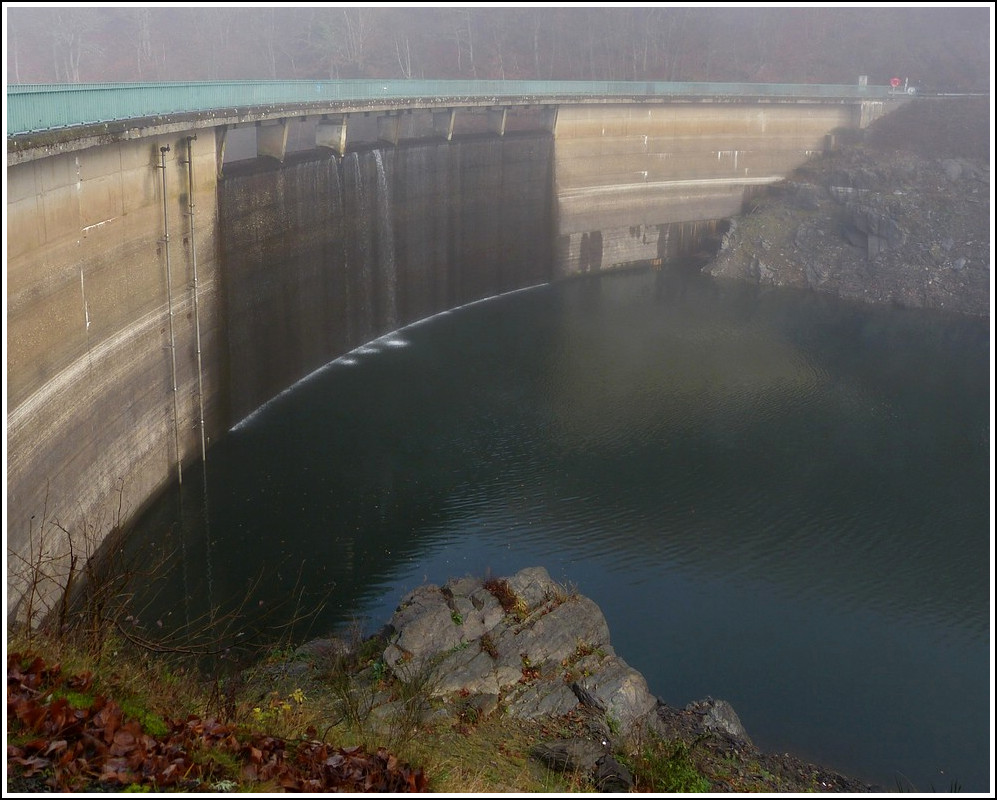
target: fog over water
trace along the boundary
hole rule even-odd
[[[812,294],[719,283],[679,269],[606,275],[528,289],[448,312],[395,332],[336,360],[243,422],[208,453],[208,531],[198,481],[185,482],[184,521],[173,539],[163,531],[177,520],[177,496],[168,493],[137,532],[146,552],[174,549],[186,557],[165,597],[185,596],[187,616],[252,589],[252,605],[270,609],[304,586],[307,604],[325,600],[312,634],[365,618],[370,632],[383,624],[408,589],[462,575],[505,574],[538,564],[596,601],[607,616],[616,651],[646,676],[653,692],[673,706],[709,695],[730,700],[760,748],[792,752],[893,790],[901,776],[919,788],[985,790],[989,782],[989,603],[989,327],[985,320],[856,305]],[[180,608],[168,602],[145,612],[166,619]]]

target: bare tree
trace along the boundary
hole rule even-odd
[[[394,39],[396,56],[401,74],[404,79],[412,79],[412,67],[411,50],[408,36],[403,36],[404,42],[404,47],[400,46],[397,35]]]
[[[371,43],[375,27],[375,17],[377,9],[366,8],[337,9],[341,13],[327,13],[320,16],[314,29],[309,35],[313,49],[317,54],[320,62],[324,63],[329,79],[364,75],[370,56]]]
[[[477,77],[473,48],[473,38],[471,22],[471,10],[463,9],[456,12],[456,22],[454,34],[457,50],[457,67],[459,73],[463,73],[463,64],[467,60],[472,77]]]
[[[345,23],[345,37],[343,41],[343,49],[345,60],[356,67],[357,72],[362,71],[367,55],[367,48],[372,30],[372,9],[366,8],[342,9]]]
[[[851,82],[860,73],[882,81],[899,72],[930,76],[932,83],[981,90],[989,88],[989,9],[831,8],[744,8],[655,5],[632,7],[350,7],[327,5],[249,9],[218,6],[85,7],[64,5],[7,9],[7,73],[16,82],[55,82],[153,80],[210,80],[246,78],[390,76],[623,80],[737,80]],[[891,31],[886,39],[876,32]]]
[[[19,36],[9,35],[11,66],[13,67],[14,83],[21,84],[20,70],[19,47],[18,49]]]
[[[102,22],[102,16],[94,13],[97,9],[75,8],[61,8],[55,15],[49,32],[56,82],[77,83],[81,82],[81,64],[84,60],[98,57],[104,53],[94,37]]]
[[[541,36],[544,26],[544,16],[534,11],[531,14],[532,25],[531,28],[532,35],[533,75],[533,79],[541,79],[543,75],[541,55]],[[547,78],[551,77],[548,73]]]
[[[162,50],[154,45],[153,36],[153,8],[144,7],[126,9],[126,21],[130,23],[130,34],[135,52],[135,65],[137,80],[159,79],[161,75],[161,70],[164,65],[161,61]]]
[[[270,79],[272,80],[277,78],[276,38],[277,36],[275,20],[275,10],[271,8],[264,12],[263,38],[266,44],[268,70]]]

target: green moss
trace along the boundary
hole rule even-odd
[[[699,770],[691,757],[689,747],[683,742],[665,742],[655,739],[643,746],[640,752],[627,760],[634,777],[637,790],[668,793],[705,793],[711,790],[710,782]]]
[[[122,700],[120,705],[124,714],[129,717],[136,719],[142,726],[143,730],[147,733],[153,736],[162,737],[169,733],[170,728],[162,717],[146,709],[133,700]]]
[[[202,768],[204,772],[202,780],[207,784],[231,780],[239,780],[242,764],[237,755],[215,747],[204,746],[190,751],[191,760]]]
[[[74,708],[79,709],[89,709],[93,704],[95,697],[91,694],[62,689],[57,689],[52,694],[53,699],[62,697]]]

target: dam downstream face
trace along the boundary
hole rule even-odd
[[[985,321],[858,306],[811,294],[717,283],[696,274],[667,270],[608,274],[538,287],[456,309],[387,335],[336,360],[246,419],[208,453],[205,502],[199,468],[186,469],[182,505],[174,489],[146,514],[128,547],[147,563],[173,552],[172,571],[135,602],[142,625],[167,628],[241,601],[268,624],[323,603],[309,630],[315,636],[364,617],[368,633],[385,623],[405,591],[460,575],[506,574],[537,564],[597,602],[607,616],[614,646],[665,702],[677,706],[710,695],[731,701],[758,746],[799,755],[891,789],[901,774],[915,786],[986,791],[989,765],[989,564],[989,331]],[[303,588],[300,606],[286,601]]]

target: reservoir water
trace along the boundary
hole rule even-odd
[[[297,610],[324,603],[306,633],[317,635],[363,617],[370,632],[386,622],[403,594],[421,584],[463,575],[504,575],[539,564],[601,605],[617,652],[645,675],[654,694],[676,707],[708,695],[731,701],[756,744],[766,751],[787,751],[884,787],[978,791],[991,789],[990,321],[847,303],[821,295],[715,282],[696,273],[667,269],[606,274],[528,289],[466,306],[399,330],[332,362],[243,421],[209,451],[204,484],[197,469],[186,469],[182,504],[173,489],[146,513],[131,544],[149,559],[175,552],[174,572],[141,599],[144,617],[170,626],[239,600],[248,608],[293,613],[287,599],[303,591]]]

